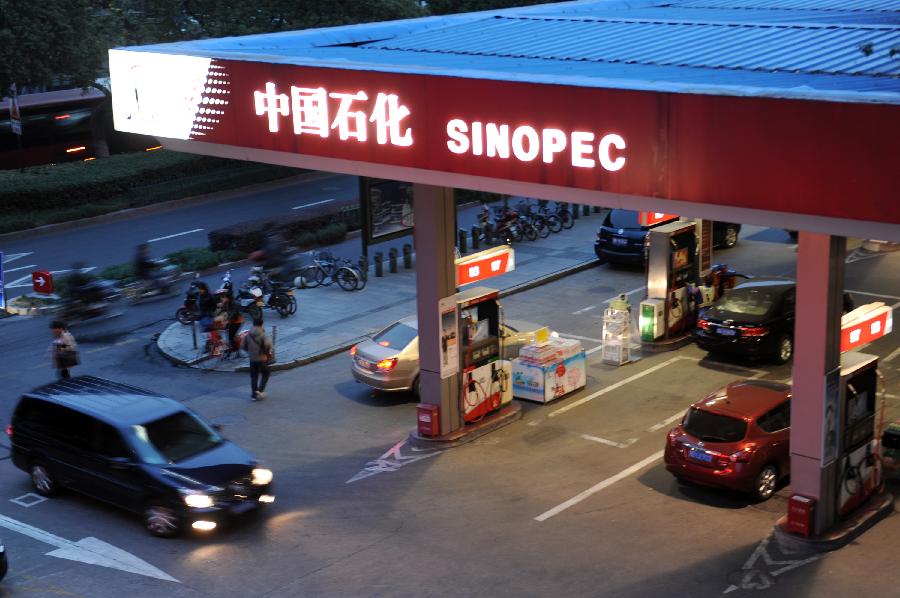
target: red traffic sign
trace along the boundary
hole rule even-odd
[[[841,340],[841,353],[845,352],[869,343],[888,334],[892,331],[892,309],[881,302],[877,302],[861,306],[842,317]]]
[[[473,254],[456,260],[457,286],[461,286],[485,280],[514,270],[514,253],[512,248],[507,245]]]
[[[639,212],[639,224],[642,226],[652,226],[660,223],[679,218],[679,215],[655,212]]]
[[[34,271],[32,274],[32,278],[33,288],[35,292],[49,294],[53,292],[53,275],[48,271]]]

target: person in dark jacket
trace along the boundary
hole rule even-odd
[[[207,284],[201,281],[197,283],[197,307],[199,314],[198,320],[204,332],[212,331],[217,305],[217,300],[210,292]]]
[[[270,374],[270,363],[274,355],[274,348],[272,342],[266,334],[261,316],[253,319],[253,326],[246,338],[246,344],[250,365],[252,400],[257,401],[265,398],[265,390]]]
[[[229,352],[232,356],[236,356],[239,348],[237,345],[237,334],[244,321],[244,319],[239,307],[230,294],[226,289],[221,289],[218,293],[219,297],[219,301],[215,319],[221,320],[223,327],[227,328],[229,345]]]

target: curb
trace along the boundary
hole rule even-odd
[[[443,450],[457,447],[473,441],[487,434],[522,418],[523,412],[520,404],[514,401],[492,414],[487,416],[479,422],[471,424],[444,436],[436,438],[423,437],[418,434],[417,429],[413,429],[409,435],[410,446],[416,449],[434,449]]]
[[[499,296],[504,297],[528,290],[588,269],[600,264],[600,260],[596,258],[528,281],[500,291]],[[327,358],[347,350],[366,337],[361,336],[349,341],[338,344],[318,352],[311,354],[286,362],[280,363],[276,361],[271,367],[272,372],[297,368]],[[173,355],[168,354],[159,344],[162,336],[169,328],[167,327],[156,340],[158,349],[168,360],[177,365],[189,367],[198,362],[183,360]],[[229,370],[217,370],[213,369],[208,371],[223,371],[244,372],[249,371],[249,366],[241,365]]]
[[[821,536],[807,538],[785,531],[782,526],[787,523],[787,516],[782,516],[774,526],[774,535],[776,540],[781,547],[791,550],[809,553],[817,553],[833,551],[842,548],[853,541],[888,515],[893,512],[893,495],[889,492],[883,491],[871,497],[864,507],[860,508],[848,519],[840,523],[831,531]]]

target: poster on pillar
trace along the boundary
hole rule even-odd
[[[440,369],[441,380],[447,378],[458,372],[459,367],[458,340],[457,332],[458,328],[456,297],[452,296],[439,299],[440,323],[441,360]]]
[[[838,426],[840,391],[839,385],[840,379],[840,367],[836,367],[826,374],[823,426],[822,443],[823,441],[821,467],[825,468],[834,462],[837,456],[838,442]]]

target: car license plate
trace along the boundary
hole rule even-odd
[[[707,463],[712,463],[712,455],[709,454],[699,449],[692,448],[689,453],[689,457],[693,459]]]
[[[618,237],[612,237],[612,242],[614,245],[621,246],[627,245],[628,240],[626,238]]]
[[[735,336],[737,332],[733,329],[729,328],[720,327],[716,330],[720,335],[729,336]]]
[[[370,369],[372,364],[368,361],[364,359],[358,358],[357,359],[357,364],[362,368],[366,369]]]

